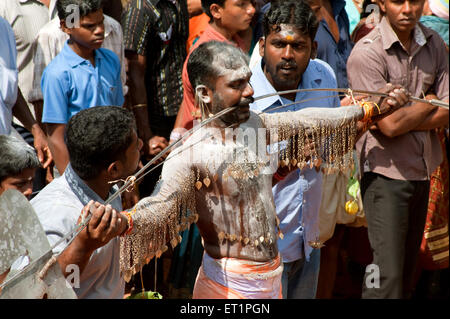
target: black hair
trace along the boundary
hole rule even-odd
[[[133,114],[128,110],[124,108],[116,106],[98,106],[80,111],[70,119],[68,123],[65,137],[71,163],[72,167],[75,171],[82,179],[87,180],[97,177],[101,170],[105,169],[116,160],[120,160],[125,158],[125,152],[132,142],[133,134],[137,130],[135,120]]]
[[[281,24],[293,25],[304,34],[309,36],[312,42],[314,40],[319,24],[318,20],[309,5],[305,0],[279,0],[277,1],[272,1],[271,6],[264,16],[263,23],[264,36],[267,37],[272,32],[279,32]]]
[[[58,0],[56,3],[56,7],[59,19],[64,20],[74,13],[74,8],[77,8],[79,13],[79,19],[93,12],[100,10],[102,7],[102,0]]]
[[[203,11],[207,14],[210,19],[211,22],[213,18],[213,17],[210,11],[210,6],[213,4],[217,4],[223,8],[226,0],[201,0],[201,3]]]
[[[190,82],[194,90],[199,85],[204,85],[213,90],[215,89],[215,80],[221,75],[221,67],[225,69],[232,70],[239,68],[244,64],[248,65],[248,56],[240,49],[226,42],[214,41],[208,41],[200,45],[190,54],[187,65],[187,70]]]

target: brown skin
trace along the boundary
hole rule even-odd
[[[414,28],[422,15],[425,0],[379,0],[378,3],[382,12],[385,13],[387,20],[403,45],[409,51]]]
[[[45,123],[46,130],[48,139],[48,144],[56,166],[61,176],[63,174],[69,162],[69,156],[68,152],[67,147],[64,141],[64,135],[66,124],[61,124]]]
[[[48,146],[47,138],[40,125],[35,119],[31,113],[19,88],[18,96],[16,102],[13,108],[13,115],[23,124],[26,129],[32,133],[34,140],[34,147],[36,150],[38,158],[41,163],[43,168],[45,169],[52,163],[53,159],[52,155]]]
[[[192,17],[199,15],[203,13],[202,5],[201,4],[201,0],[187,0],[187,4],[188,8],[189,16]]]
[[[20,173],[16,175],[7,177],[0,182],[0,195],[8,189],[14,189],[20,192],[29,199],[32,193],[33,183],[34,176],[37,168],[27,168]]]
[[[102,8],[85,16],[80,18],[80,23],[79,27],[69,28],[64,20],[60,20],[61,29],[70,36],[69,45],[75,53],[84,59],[89,60],[94,67],[95,63],[95,51],[101,47],[104,39],[104,18]],[[64,133],[66,125],[62,124],[46,123],[46,128],[48,139],[48,143],[55,162],[55,164],[60,174],[62,175],[69,161],[69,157],[67,148],[64,141]]]
[[[377,122],[377,126],[383,134],[389,137],[395,137],[411,131],[417,131],[428,130],[449,125],[449,114],[448,109],[441,108],[427,103],[418,102],[413,104],[406,108],[401,108],[392,113],[392,114]],[[378,2],[389,23],[406,49],[409,50],[413,36],[414,28],[421,16],[424,4],[424,0],[379,0]],[[431,93],[428,93],[427,98],[438,98]]]
[[[307,35],[304,34],[292,25],[287,25],[281,24],[279,32],[273,31],[268,34],[266,38],[261,38],[259,42],[260,48],[260,54],[264,59],[265,62],[264,73],[267,79],[277,91],[297,89],[302,79],[302,76],[309,64],[310,59],[314,58],[317,47],[317,43]],[[284,96],[291,100],[295,100],[296,93]]]
[[[78,265],[81,274],[87,265],[92,254],[95,250],[105,245],[112,239],[124,233],[128,227],[127,219],[125,215],[116,211],[109,205],[105,206],[97,202],[90,201],[83,209],[83,216],[87,217],[89,210],[93,215],[87,226],[83,229],[70,245],[58,258],[58,262],[65,276],[71,274],[65,272],[68,265],[73,264]],[[120,179],[124,179],[134,173],[138,166],[142,141],[138,138],[136,133],[133,131],[133,141],[125,152],[124,159],[114,161],[105,169],[101,171],[97,177],[91,180],[85,180],[83,181],[105,201],[107,198],[112,185],[108,182]]]
[[[143,155],[148,159],[152,158],[163,150],[168,144],[167,140],[163,137],[154,135],[151,131],[148,119],[148,106],[133,108],[134,105],[144,104],[147,105],[147,97],[145,83],[145,72],[147,64],[146,57],[130,51],[125,52],[128,63],[129,90],[130,92],[129,97],[137,124],[139,137],[144,141],[143,151]],[[164,159],[162,157],[160,161]]]
[[[215,30],[219,32],[230,40],[239,32],[243,32],[249,29],[251,23],[256,10],[251,1],[249,0],[226,0],[223,7],[217,4],[212,4],[210,7],[210,11],[214,21],[211,24]]]
[[[250,26],[255,12],[255,8],[250,0],[226,0],[223,7],[213,3],[210,7],[210,11],[213,17],[213,21],[210,23],[213,28],[231,42],[234,42],[235,35],[237,35],[244,39],[251,37],[251,30]],[[180,134],[185,132],[181,126],[182,116],[182,112],[179,110],[174,126],[174,131],[179,130]],[[180,110],[186,106],[180,105]],[[172,140],[169,142],[172,143],[176,141]]]
[[[264,70],[267,79],[276,90],[280,91],[297,89],[302,79],[303,74],[307,68],[310,60],[315,58],[317,47],[317,43],[311,39],[309,35],[304,34],[293,25],[287,25],[283,24],[279,26],[279,30],[275,29],[264,38],[260,38],[260,54],[264,59],[265,63]],[[398,91],[392,99],[383,99],[377,98],[376,101],[380,108],[381,113],[385,116],[408,101],[407,93]],[[280,176],[285,176],[291,171],[297,168],[289,166],[284,168],[280,167],[277,172]],[[358,139],[367,128],[363,123],[359,123],[358,129]],[[340,103],[349,105],[354,101],[350,98],[346,98]],[[394,90],[394,87],[388,86],[380,91],[387,93]],[[296,92],[285,96],[285,97],[293,101],[295,100]],[[368,97],[361,96],[356,99],[361,100]],[[274,177],[273,184],[279,182]],[[314,145],[308,145],[308,149],[314,147]],[[374,122],[380,119],[372,118]]]
[[[84,59],[89,60],[95,66],[94,52],[102,46],[104,39],[104,21],[103,10],[101,9],[80,18],[80,27],[69,28],[64,20],[60,20],[61,30],[70,36],[69,45],[74,51],[78,55]]]
[[[248,207],[237,187],[236,183],[233,178],[224,179],[221,175],[207,190],[204,186],[196,194],[197,209],[199,213],[199,219],[197,223],[204,242],[205,251],[213,258],[229,257],[262,262],[270,260],[276,257],[278,253],[275,239],[271,245],[264,245],[257,248],[250,245],[243,245],[237,242],[230,243],[229,241],[219,242],[218,237],[220,231],[227,231],[232,234],[239,234],[242,230],[237,228],[235,222],[236,218],[247,219]],[[208,109],[213,113],[220,111],[228,107],[239,105],[235,112],[229,116],[210,122],[212,127],[222,129],[229,126],[234,127],[247,121],[250,115],[248,103],[254,92],[248,82],[251,75],[250,70],[248,73],[231,71],[224,76],[218,77],[213,85],[214,89],[204,87],[199,95],[207,105]],[[255,183],[251,180],[242,181],[247,184],[242,188],[247,190],[261,201],[267,200],[266,205],[270,205],[269,200],[272,196],[271,189],[271,176],[261,174],[257,178],[269,186],[256,192],[264,195],[256,196]],[[265,210],[260,212],[267,218],[268,231],[274,239],[277,237],[275,215]],[[205,177],[206,165],[199,163],[195,169],[200,169],[200,180]],[[217,154],[224,152],[223,144],[217,143]],[[222,218],[230,222],[222,225]],[[262,222],[255,222],[263,225]],[[236,76],[237,72],[241,76]]]

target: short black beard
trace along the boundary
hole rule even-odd
[[[240,124],[240,121],[238,116],[239,108],[242,107],[246,107],[255,100],[254,97],[244,98],[239,101],[239,103],[230,107],[236,107],[237,109],[226,114],[220,117],[219,120],[224,123],[227,127],[235,125]],[[213,102],[211,106],[211,111],[214,115],[224,109],[224,102],[222,98],[216,93],[214,93],[213,98]]]

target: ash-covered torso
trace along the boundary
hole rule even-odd
[[[257,137],[257,128],[263,126],[259,117],[253,114],[250,120],[242,125],[236,130],[222,130],[211,128],[203,128],[190,137],[182,148],[173,152],[166,163],[162,176],[163,181],[168,170],[178,170],[186,169],[191,171],[191,181],[194,185],[195,204],[198,215],[197,225],[202,236],[206,252],[213,258],[232,257],[260,261],[265,261],[275,258],[277,254],[276,240],[278,236],[278,232],[275,209],[272,194],[272,174],[263,147],[264,154],[258,154],[257,143],[243,143],[242,139],[238,136],[233,139],[231,135],[224,137],[228,133],[247,133],[256,139],[263,138],[265,143],[266,135]]]
[[[187,228],[192,222],[196,222],[202,236],[206,252],[213,258],[232,257],[256,261],[268,261],[278,255],[276,242],[279,232],[272,192],[272,175],[277,167],[272,157],[267,156],[267,145],[294,137],[296,143],[289,143],[282,157],[281,165],[293,165],[299,168],[314,164],[319,169],[323,158],[328,172],[348,169],[352,164],[344,155],[353,149],[356,133],[356,121],[364,116],[362,108],[358,106],[326,109],[326,117],[323,116],[324,108],[310,108],[288,113],[260,114],[250,113],[250,119],[234,130],[209,127],[198,130],[180,147],[172,151],[164,164],[161,179],[151,196],[143,199],[133,209],[134,228],[132,234],[121,239],[121,268],[127,280],[154,256],[159,257],[167,249],[168,242],[174,248],[181,240],[180,231]],[[315,146],[310,155],[306,156],[302,146],[311,138]],[[290,145],[298,145],[296,152]]]

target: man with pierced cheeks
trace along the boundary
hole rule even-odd
[[[133,209],[133,230],[121,241],[121,270],[127,279],[154,256],[159,256],[166,248],[167,241],[174,247],[180,241],[179,230],[195,220],[203,240],[205,254],[194,286],[193,298],[281,298],[281,277],[283,267],[276,242],[280,234],[272,195],[273,169],[268,163],[270,158],[266,153],[266,129],[279,129],[283,127],[300,125],[302,115],[298,112],[290,112],[288,117],[275,114],[257,114],[249,109],[254,91],[249,83],[251,73],[248,64],[248,58],[241,50],[230,44],[216,41],[211,41],[202,44],[189,56],[187,67],[190,81],[195,89],[198,103],[201,107],[203,120],[231,107],[236,109],[214,120],[188,138],[183,145],[172,151],[164,164],[160,181],[152,195],[141,200]],[[259,144],[263,144],[263,153],[249,142],[252,132]],[[383,102],[380,106],[381,110],[388,111],[391,107]],[[392,104],[401,105],[398,96]]]
[[[337,88],[336,75],[328,64],[318,59],[314,60],[318,46],[314,40],[318,26],[318,22],[314,13],[306,3],[301,1],[284,1],[277,3],[273,3],[263,19],[264,35],[259,42],[262,61],[252,69],[251,84],[255,91],[255,97],[279,91],[300,89]],[[280,168],[274,178],[273,194],[278,217],[281,221],[280,228],[285,237],[277,241],[284,267],[282,280],[283,298],[296,299],[313,299],[316,294],[320,262],[320,247],[312,247],[310,243],[315,242],[318,235],[318,214],[321,200],[322,182],[322,173],[314,168],[307,166],[301,170],[297,169],[289,172],[284,168]],[[340,107],[339,97],[327,97],[331,93],[323,90],[314,92],[301,92],[284,95],[276,95],[271,98],[257,101],[251,105],[251,109],[256,111],[279,112],[294,111],[309,107]],[[271,109],[287,104],[292,105],[273,111]],[[312,99],[308,102],[300,102],[306,99]]]

